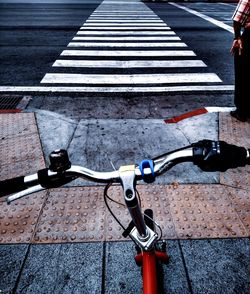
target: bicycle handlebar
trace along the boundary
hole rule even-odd
[[[46,189],[59,187],[72,181],[77,178],[81,178],[95,182],[102,183],[116,182],[120,182],[120,174],[119,170],[115,171],[107,172],[98,172],[88,169],[84,167],[74,165],[70,166],[67,170],[57,172],[47,168],[40,170],[36,173],[32,175],[24,176],[6,180],[0,182],[0,196],[4,196],[19,192],[27,189],[27,194],[33,193],[31,188],[35,186],[34,192],[40,191]],[[154,174],[157,176],[161,174],[165,171],[170,168],[180,160],[185,161],[187,156],[192,157],[192,148],[188,148],[187,150],[172,152],[174,153],[167,154],[154,160]],[[142,173],[140,168],[137,164],[134,171],[136,180],[143,180]],[[145,178],[151,174],[151,169],[146,167],[143,171]],[[9,199],[15,200],[16,198],[11,196]],[[59,150],[55,152],[60,152],[63,150]],[[26,196],[22,194],[21,197]]]
[[[234,168],[250,164],[249,150],[221,141],[202,140],[186,147],[166,153],[150,160],[143,161],[142,164],[134,166],[135,180],[143,180],[147,182],[152,182],[158,176],[164,173],[178,163],[191,161],[205,171],[224,171],[230,168]],[[50,158],[51,164],[49,168],[43,169],[32,175],[19,177],[2,181],[0,181],[0,196],[4,196],[17,193],[7,198],[7,203],[32,193],[46,189],[59,187],[74,180],[79,177],[88,180],[101,183],[117,182],[121,183],[120,174],[120,170],[108,172],[98,172],[79,166],[71,165],[66,150],[57,150],[51,153]]]

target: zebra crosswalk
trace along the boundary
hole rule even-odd
[[[81,88],[81,92],[124,92],[170,92],[184,90],[188,90],[214,89],[223,83],[215,73],[209,72],[205,63],[198,59],[196,55],[164,21],[143,3],[138,0],[127,1],[123,0],[104,0],[80,28],[67,47],[53,64],[51,69],[41,80],[42,85],[52,87],[60,86]]]

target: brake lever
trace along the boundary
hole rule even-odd
[[[45,188],[40,185],[35,185],[37,186],[34,186],[20,192],[19,192],[7,197],[6,200],[8,205],[12,202],[21,198],[30,194],[37,193],[35,192],[39,192],[46,189],[47,188]]]

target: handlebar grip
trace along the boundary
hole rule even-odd
[[[198,165],[202,170],[207,171],[226,171],[227,169],[240,167],[249,164],[248,151],[246,148],[237,146],[221,141],[203,140],[193,144],[194,159],[194,164]]]
[[[20,176],[12,179],[8,179],[3,181],[0,181],[0,197],[8,195],[19,192],[27,188],[27,187],[24,181],[24,176]]]
[[[229,161],[228,162],[229,169],[230,168],[235,168],[239,167],[244,166],[247,164],[247,149],[243,147],[241,147],[234,145],[229,144],[225,142],[221,141],[220,143],[221,147],[222,160],[225,162]]]

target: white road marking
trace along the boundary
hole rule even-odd
[[[223,3],[221,2],[218,4],[222,5],[229,6],[232,8],[236,8],[236,5],[231,4],[227,3]],[[237,5],[237,2],[236,3]]]
[[[161,56],[170,56],[174,57],[179,56],[196,56],[194,52],[190,50],[163,50],[159,50],[163,47],[188,47],[185,43],[181,42],[179,37],[153,12],[144,4],[138,1],[138,10],[122,1],[104,1],[99,7],[88,19],[83,25],[78,33],[68,45],[68,50],[64,50],[60,56],[83,56],[83,59],[70,60],[65,58],[56,60],[52,67],[77,68],[197,68],[206,67],[206,64],[200,60],[116,60],[117,57],[144,56],[152,57]],[[221,79],[214,73],[174,73],[152,74],[92,74],[70,73],[47,73],[41,81],[42,84],[48,84],[44,87],[40,87],[41,91],[54,92],[150,92],[222,91],[233,90],[234,87],[230,85],[221,85]],[[97,57],[112,57],[112,60],[88,60],[86,56]],[[148,49],[156,47],[158,50],[126,50],[130,47],[144,47]],[[110,3],[120,3],[116,10],[111,9]],[[62,86],[56,86],[50,87],[49,84],[61,84]],[[101,50],[105,47],[114,48],[111,50]],[[125,50],[115,50],[115,47],[121,47]],[[208,86],[209,83],[215,83],[218,85]],[[102,47],[93,51],[92,47]],[[168,86],[163,86],[159,84],[171,84]],[[69,85],[80,84],[79,87]],[[104,86],[94,86],[99,84]],[[85,48],[89,50],[81,50]],[[187,85],[180,85],[182,83]]]
[[[102,31],[113,30],[120,30],[118,31],[125,30],[141,30],[139,31],[148,30],[169,30],[171,29],[167,26],[165,27],[161,26],[163,27],[155,26],[157,27],[151,26],[144,26],[140,27],[136,26],[123,26],[125,27],[110,26],[106,27],[100,26],[93,27],[89,26],[85,26],[80,28],[82,30],[98,30]]]
[[[56,73],[47,73],[42,80],[41,83],[76,84],[128,84],[132,85],[137,84],[145,84],[174,83],[195,83],[222,82],[220,78],[216,74],[212,73],[184,73],[162,74],[132,74],[128,75],[116,74],[105,75],[99,74],[78,74]]]
[[[103,19],[101,20],[86,20],[86,25],[95,25],[95,24],[99,25],[99,23],[108,24],[113,24],[128,25],[126,24],[139,25],[144,24],[148,25],[152,24],[155,25],[164,24],[164,27],[166,24],[161,20],[156,19],[154,20],[140,19],[134,20],[128,19],[124,20],[126,19]]]
[[[230,111],[235,109],[235,107],[205,107],[206,110],[211,113],[212,112],[230,112]]]
[[[131,93],[136,93],[145,92],[149,93],[158,92],[191,92],[195,91],[202,92],[202,91],[209,92],[207,91],[217,92],[234,91],[234,85],[217,85],[213,86],[179,86],[157,87],[74,87],[60,86],[58,87],[54,86],[50,87],[44,86],[0,86],[0,93],[17,93],[34,92],[49,93],[47,92],[54,93],[78,93],[76,92],[85,93],[89,92],[102,93],[122,93],[126,92]]]
[[[141,32],[129,30],[127,31],[84,31],[82,30],[77,32],[77,35],[120,35],[124,36],[129,35],[175,35],[175,32],[171,31],[139,31]]]
[[[111,60],[56,60],[53,66],[56,67],[76,67],[99,68],[150,68],[154,67],[165,68],[177,68],[184,67],[182,68],[193,67],[206,67],[206,65],[203,61],[199,60],[159,60],[131,60],[127,61]]]
[[[116,50],[112,51],[106,50],[65,50],[60,54],[63,56],[96,56],[94,57],[103,56],[107,56],[118,57],[125,56],[123,57],[130,56],[141,56],[139,57],[146,56],[155,56],[153,57],[160,56],[182,56],[180,57],[187,56],[196,56],[196,55],[193,51],[189,50],[153,50],[149,51],[145,50]]]
[[[170,2],[168,3],[178,8],[182,9],[199,17],[203,18],[203,19],[212,23],[217,26],[222,28],[232,33],[234,33],[234,31],[232,27],[224,23],[213,18],[203,14],[194,10],[180,5],[172,2]]]
[[[161,18],[158,15],[152,12],[151,13],[137,12],[132,13],[119,12],[101,13],[102,12],[97,13],[93,12],[90,16],[91,17],[114,17],[112,16],[119,17],[133,17],[137,16],[142,17],[156,17]]]
[[[130,15],[134,14],[147,15],[156,15],[153,11],[148,9],[132,10],[121,9],[119,10],[101,10],[97,8],[91,15],[95,15],[104,14],[104,15],[109,14],[119,14],[124,15],[122,14]]]
[[[164,23],[165,26],[165,24],[162,20],[158,19],[151,20],[145,19],[140,19],[132,20],[130,19],[126,20],[120,19],[114,20],[116,19],[108,20],[109,19],[94,20],[88,19],[87,21],[86,19],[86,24],[91,24],[98,23],[96,24],[103,23],[115,23],[113,24],[119,23],[123,23],[127,24],[128,23],[133,24],[138,23],[155,24]]]
[[[84,23],[83,26],[86,27],[101,26],[99,25],[109,27],[111,26],[124,27],[126,26],[129,27],[131,26],[134,27],[143,27],[149,25],[155,27],[165,27],[168,25],[165,23],[151,23],[147,22],[141,23],[136,24],[132,22],[124,24],[114,22],[110,23],[100,22],[102,23]]]
[[[152,20],[150,21],[157,20],[162,20],[158,17],[156,16],[134,16],[130,15],[132,16],[91,16],[87,19],[90,20],[99,20],[97,21],[106,20],[128,20],[132,21],[137,20]]]
[[[133,43],[125,42],[121,43],[117,43],[107,42],[109,43],[101,42],[93,42],[95,43],[87,42],[72,42],[68,44],[68,47],[125,47],[123,48],[128,47],[186,47],[188,46],[184,43],[180,42],[172,42],[166,43],[168,42],[155,43],[157,42],[151,43],[141,43],[137,42]]]
[[[130,4],[131,6],[134,5],[140,5],[141,7],[142,3],[138,2],[130,1],[132,2],[126,1],[128,2],[124,1],[123,2],[121,1],[105,1],[105,3],[100,4],[103,6],[107,6],[109,4],[117,4],[121,5],[126,4]]]
[[[177,41],[181,40],[179,37],[175,36],[161,36],[157,37],[151,36],[131,36],[113,37],[106,37],[102,36],[100,37],[96,36],[92,37],[86,37],[78,36],[73,38],[73,41],[164,41]]]

